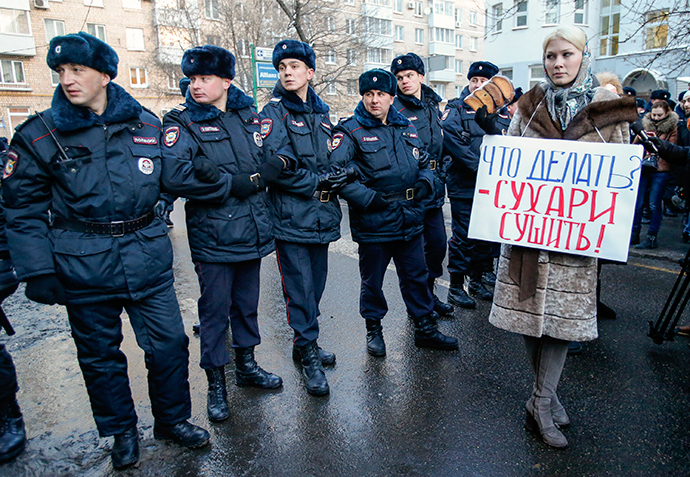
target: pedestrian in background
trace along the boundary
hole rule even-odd
[[[81,32],[51,39],[46,62],[60,76],[50,109],[32,117],[18,127],[12,141],[5,168],[2,191],[7,217],[7,237],[18,278],[26,283],[26,297],[40,303],[66,305],[73,337],[99,435],[115,437],[112,453],[113,467],[120,469],[137,463],[139,456],[137,418],[128,380],[126,358],[120,349],[122,334],[121,312],[125,309],[145,358],[154,423],[154,438],[173,440],[182,446],[194,448],[208,444],[209,432],[186,421],[192,415],[188,377],[188,343],[173,286],[172,249],[165,223],[155,216],[153,209],[160,196],[160,121],[113,81],[117,73],[118,56],[110,46],[91,35]]]
[[[489,320],[494,326],[524,335],[528,357],[536,376],[531,396],[526,404],[526,428],[538,434],[547,445],[563,449],[569,444],[561,430],[571,423],[557,395],[557,389],[570,341],[587,341],[597,338],[596,292],[597,278],[597,262],[595,258],[527,248],[503,244],[501,250],[495,294]],[[592,88],[591,61],[585,33],[580,28],[565,26],[556,29],[546,37],[543,43],[543,62],[546,80],[525,93],[518,103],[518,111],[511,122],[509,134],[513,136],[576,140],[590,142],[629,143],[629,123],[637,119],[634,98],[621,97],[604,88]]]

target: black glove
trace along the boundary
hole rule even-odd
[[[471,136],[468,132],[464,131],[461,131],[459,141],[462,145],[469,145],[471,142]]]
[[[193,159],[193,165],[195,173],[195,177],[199,180],[206,183],[217,183],[220,179],[220,172],[216,164],[205,156],[200,156]]]
[[[154,207],[154,213],[158,218],[163,219],[164,219],[168,205],[167,201],[159,200]]]
[[[257,192],[258,192],[259,188],[256,183],[252,182],[250,175],[245,173],[232,175],[231,194],[236,197],[242,200]]]
[[[26,297],[35,302],[51,305],[58,304],[66,304],[66,294],[60,282],[55,274],[38,275],[27,280],[25,292]]]
[[[320,174],[318,177],[318,183],[317,188],[318,190],[329,191],[338,190],[347,184],[347,172],[343,169],[339,169],[328,173]]]
[[[430,161],[430,155],[427,151],[423,151],[420,155],[419,161],[419,168],[426,168]]]
[[[423,199],[428,196],[431,192],[431,188],[427,181],[419,180],[415,183],[414,188],[415,193],[413,198],[418,201]]]
[[[269,182],[274,182],[279,176],[285,165],[283,161],[279,156],[276,155],[261,165],[258,170],[262,184],[262,185]]]
[[[347,167],[349,168],[345,168],[341,169],[344,170],[346,174],[346,183],[351,183],[356,181],[360,179],[359,173],[352,167]]]
[[[475,118],[476,123],[489,135],[501,135],[502,131],[495,125],[498,119],[498,113],[488,114],[488,111],[486,105],[484,105],[476,111]]]
[[[656,153],[652,144],[655,146],[658,151],[659,156],[663,159],[672,163],[685,163],[688,158],[688,148],[683,147],[658,138],[659,137],[650,137],[649,140],[642,143],[647,151],[653,154]]]
[[[19,285],[15,284],[4,288],[0,290],[0,302],[1,304],[4,300],[15,292],[18,286]]]
[[[373,199],[367,208],[368,211],[376,212],[386,210],[390,206],[390,202],[384,198],[384,194],[378,190]]]

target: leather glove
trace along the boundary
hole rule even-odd
[[[166,201],[160,200],[159,200],[154,207],[154,212],[155,216],[161,219],[164,219],[165,215],[168,205]]]
[[[414,185],[414,189],[415,193],[414,198],[417,202],[421,200],[428,196],[431,192],[431,188],[428,183],[422,180],[418,180]]]
[[[4,288],[0,290],[0,302],[1,304],[4,300],[15,292],[18,286],[19,285],[15,284]]]
[[[498,113],[488,114],[488,111],[486,105],[484,105],[476,111],[475,118],[476,123],[489,135],[501,135],[502,131],[495,125],[498,119]]]
[[[374,212],[382,211],[387,209],[390,205],[390,202],[384,198],[383,192],[377,191],[373,199],[369,205],[368,204],[367,210]]]
[[[349,168],[344,168],[341,170],[345,171],[346,175],[346,183],[351,183],[356,181],[360,179],[359,173],[352,167],[347,167]]]
[[[236,197],[243,200],[255,193],[258,192],[259,188],[250,178],[250,175],[245,173],[241,173],[232,175],[231,194]]]
[[[193,165],[195,173],[195,177],[199,180],[206,183],[217,183],[220,179],[220,172],[216,164],[205,156],[200,156],[193,159]]]
[[[26,297],[33,301],[44,304],[52,305],[57,304],[66,304],[66,294],[60,282],[55,274],[38,275],[27,280],[25,292]]]
[[[426,168],[430,161],[430,156],[428,152],[427,151],[423,151],[420,155],[419,161],[419,168]]]
[[[318,177],[318,182],[317,189],[327,191],[338,190],[342,188],[347,182],[347,172],[343,169],[337,169],[339,170],[321,174]]]
[[[274,182],[279,176],[285,165],[283,161],[279,156],[275,155],[259,167],[258,172],[260,174],[260,178],[262,182],[262,185],[269,182]]]
[[[658,151],[659,156],[663,159],[672,163],[685,163],[688,158],[688,148],[683,147],[658,138],[659,137],[650,137],[649,140],[642,143],[647,151],[653,154],[656,152],[652,146],[655,146]]]
[[[463,130],[460,134],[460,143],[463,145],[469,145],[471,142],[471,136],[468,132],[464,131]]]

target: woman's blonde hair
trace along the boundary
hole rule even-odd
[[[615,73],[609,72],[600,72],[595,75],[600,84],[600,86],[605,87],[610,84],[615,87],[616,93],[621,96],[624,94],[623,90],[622,85],[619,78]]]
[[[561,39],[573,44],[579,51],[584,51],[587,43],[587,37],[584,31],[578,27],[566,25],[567,26],[561,26],[556,29],[546,36],[543,42],[543,53],[545,53],[549,43],[554,40]]]

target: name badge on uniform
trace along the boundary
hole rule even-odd
[[[418,120],[418,117],[416,116],[412,116],[407,118],[409,119],[407,120],[414,121]]]
[[[306,124],[302,121],[291,120],[291,124],[297,127],[304,127],[305,125]]]
[[[4,171],[3,175],[3,179],[7,179],[12,175],[16,168],[16,165],[18,161],[18,154],[12,150],[7,153],[7,162]]]
[[[138,167],[140,171],[146,175],[149,175],[153,173],[154,169],[154,165],[153,161],[149,158],[145,157],[141,157],[138,161]]]
[[[363,136],[362,138],[362,142],[375,142],[379,141],[379,138],[375,136]]]
[[[254,132],[253,135],[254,140],[255,144],[259,147],[262,147],[263,143],[263,140],[261,134],[258,132]]]
[[[218,132],[220,132],[220,128],[216,126],[201,126],[199,129],[201,133]]]
[[[164,143],[167,147],[171,147],[175,144],[179,137],[180,132],[178,126],[173,126],[166,129],[164,133]]]
[[[159,144],[158,143],[158,141],[156,137],[146,137],[134,136],[132,141],[136,144],[153,145]]]

